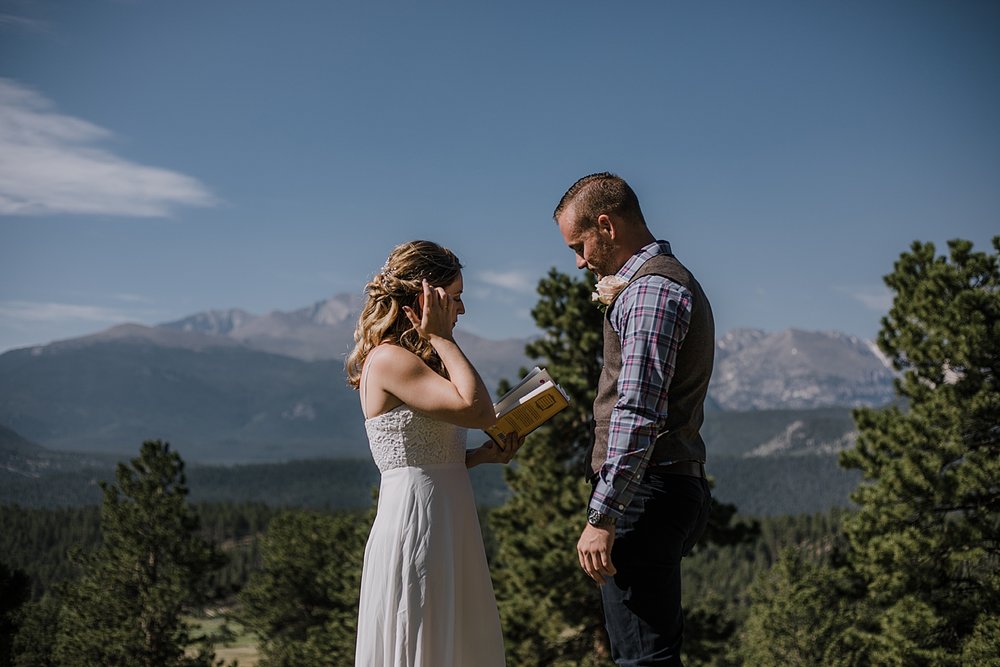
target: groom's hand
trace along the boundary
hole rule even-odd
[[[611,560],[611,552],[615,537],[615,528],[613,523],[606,526],[594,526],[588,523],[582,533],[577,545],[577,549],[581,567],[592,579],[600,585],[604,585],[606,581],[605,577],[610,577],[616,574],[616,569]]]

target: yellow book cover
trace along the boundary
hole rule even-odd
[[[553,381],[547,370],[535,367],[521,382],[495,403],[497,423],[485,431],[500,447],[504,446],[502,437],[515,431],[519,436],[526,436],[569,405],[569,399],[565,392]]]

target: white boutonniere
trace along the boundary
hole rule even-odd
[[[598,302],[598,308],[605,312],[615,298],[624,288],[628,283],[628,281],[615,275],[603,276],[598,282],[595,291],[591,294],[592,301]]]

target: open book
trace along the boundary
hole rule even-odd
[[[496,402],[494,406],[498,422],[484,432],[503,449],[504,445],[502,437],[514,431],[520,436],[525,436],[546,422],[569,405],[569,398],[563,389],[555,383],[547,371],[536,366],[515,386]]]

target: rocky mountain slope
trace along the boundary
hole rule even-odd
[[[144,438],[168,439],[190,460],[225,463],[368,455],[357,395],[343,382],[343,357],[350,348],[360,300],[356,296],[340,295],[298,310],[255,315],[239,310],[211,311],[154,327],[126,324],[87,336],[0,354],[0,424],[45,447],[80,452],[133,453]],[[706,429],[718,454],[756,457],[837,451],[853,443],[849,406],[886,403],[892,397],[892,373],[868,343],[839,333],[737,330],[720,337]],[[532,364],[524,355],[525,340],[491,341],[457,331],[458,339],[491,388],[503,377],[513,380],[520,367]]]
[[[710,389],[714,401],[724,410],[752,410],[782,408],[811,408],[836,406],[881,405],[893,399],[893,372],[882,355],[871,342],[836,332],[809,332],[792,329],[771,333],[749,329],[738,329],[725,334],[717,342],[716,364]]]

